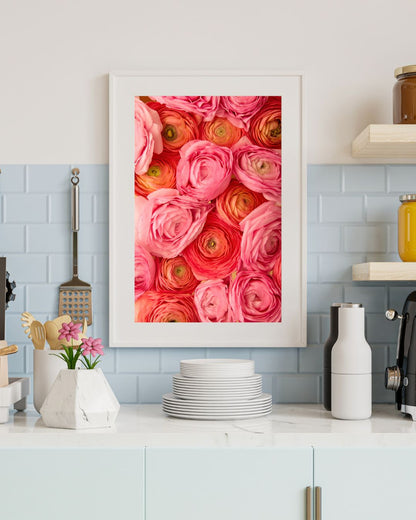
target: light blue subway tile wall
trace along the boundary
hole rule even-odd
[[[366,308],[366,323],[367,337],[373,348],[373,390],[375,402],[391,402],[394,394],[385,390],[383,384],[383,369],[395,359],[397,330],[395,325],[385,321],[383,314],[387,307],[401,308],[407,295],[413,288],[410,283],[351,283],[351,264],[368,261],[397,260],[397,228],[396,215],[399,193],[416,191],[416,165],[311,165],[308,172],[308,349],[108,349],[101,365],[120,401],[124,403],[159,403],[163,393],[170,390],[172,374],[178,371],[180,359],[196,357],[238,357],[254,359],[259,373],[263,374],[265,391],[273,392],[274,402],[319,402],[322,397],[322,346],[329,333],[329,305],[335,301],[361,301]],[[12,376],[31,375],[33,349],[20,324],[20,312],[30,309],[40,321],[55,318],[57,310],[59,284],[70,279],[72,267],[70,221],[70,165],[2,165],[0,177],[0,255],[7,255],[8,269],[18,284],[16,301],[9,306],[6,323],[8,341],[19,344],[20,352],[10,358],[10,371]],[[82,279],[93,284],[94,323],[89,334],[101,337],[108,344],[108,167],[101,165],[76,165],[80,168],[81,214],[79,271]]]

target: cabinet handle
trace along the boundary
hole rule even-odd
[[[322,520],[322,489],[320,486],[316,486],[315,489],[315,520]]]
[[[312,490],[311,486],[307,486],[309,487],[306,487],[306,520],[312,520]]]

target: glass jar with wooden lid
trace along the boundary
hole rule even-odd
[[[416,124],[416,65],[408,65],[402,67],[396,68],[394,74],[397,80],[393,89],[393,123],[398,124]]]
[[[400,196],[401,204],[398,211],[398,246],[400,258],[406,262],[416,262],[416,194],[406,194]]]

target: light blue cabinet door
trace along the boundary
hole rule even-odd
[[[402,448],[366,448],[360,449],[350,448],[342,449],[338,448],[332,449],[316,448],[315,453],[315,486],[322,486],[322,520],[389,520],[400,517],[405,518],[415,518],[414,496],[416,487],[416,449]]]
[[[312,485],[313,463],[313,452],[311,448],[289,449],[266,448],[246,449],[170,449],[148,448],[146,452],[146,520],[297,520],[305,520],[305,487]]]
[[[0,449],[0,519],[9,520],[115,520],[119,519],[134,520],[144,520],[144,450],[118,449],[54,449]]]

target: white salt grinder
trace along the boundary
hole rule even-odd
[[[364,326],[364,309],[361,304],[346,303],[341,305],[338,312],[339,327],[337,340],[333,347],[331,357],[331,383],[332,405],[331,412],[333,417],[340,419],[356,420],[365,419],[371,417],[372,405],[371,348],[365,339]]]

